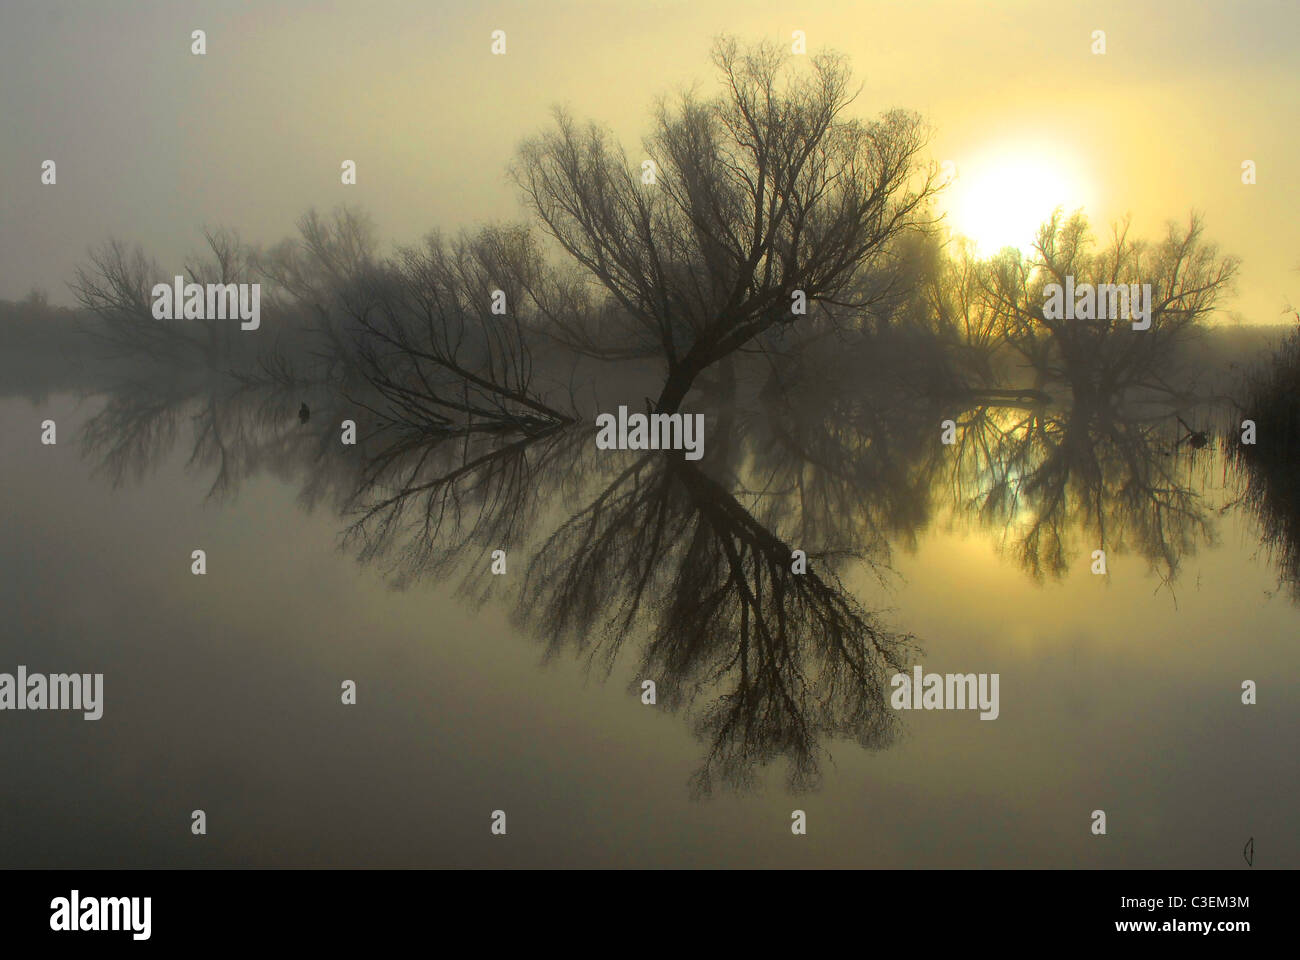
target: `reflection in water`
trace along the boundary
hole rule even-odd
[[[514,175],[533,214],[570,261],[560,267],[526,227],[491,227],[378,257],[369,223],[354,211],[302,218],[298,238],[259,253],[228,233],[208,233],[209,256],[189,272],[194,282],[266,282],[261,336],[235,336],[233,324],[152,321],[148,288],[165,271],[114,243],[95,254],[75,286],[105,341],[130,363],[85,436],[86,448],[114,483],[141,474],[177,444],[188,417],[191,468],[210,477],[210,497],[233,497],[243,480],[261,469],[298,484],[305,507],[328,503],[344,522],[344,546],[400,584],[457,577],[464,595],[481,603],[497,592],[552,656],[569,651],[605,668],[631,660],[667,706],[684,711],[706,747],[694,788],[746,787],[767,764],[785,763],[790,788],[813,788],[832,740],[883,747],[896,731],[885,697],[889,676],[912,662],[917,641],[847,585],[865,570],[887,590],[896,550],[913,550],[927,527],[942,521],[996,535],[1032,579],[1058,578],[1094,550],[1137,552],[1170,585],[1184,557],[1213,536],[1198,429],[1208,414],[1196,373],[1178,365],[1237,268],[1202,240],[1198,220],[1149,245],[1121,233],[1096,251],[1083,218],[1052,217],[1031,253],[977,261],[967,249],[947,250],[927,217],[933,181],[919,169],[920,127],[904,113],[864,124],[839,118],[850,89],[843,63],[816,59],[817,84],[777,89],[782,58],[766,48],[744,56],[724,41],[714,57],[730,94],[661,111],[654,141],[663,159],[660,189],[645,191],[597,127],[584,133],[567,117],[522,149]],[[687,462],[679,453],[596,450],[594,417],[618,407],[705,415],[704,459]],[[1048,318],[1043,288],[1068,276],[1080,284],[1151,284],[1151,328],[1137,333],[1126,320]],[[489,576],[487,556],[506,550],[512,575]]]
[[[1111,553],[1135,550],[1167,583],[1175,577],[1181,559],[1212,538],[1207,508],[1192,483],[1192,453],[1179,448],[1174,431],[1178,421],[1171,414],[1132,410],[1107,404],[1077,403],[1063,410],[1018,411],[984,408],[972,411],[960,434],[952,471],[953,500],[975,513],[980,523],[1002,528],[1010,551],[1030,575],[1060,577],[1083,555],[1098,549]]]
[[[640,638],[638,676],[656,678],[666,704],[676,707],[706,699],[695,720],[695,731],[709,743],[708,755],[694,782],[705,793],[717,778],[734,787],[748,784],[756,768],[780,756],[788,762],[788,785],[797,791],[817,784],[820,743],[833,738],[853,738],[866,748],[887,744],[894,725],[883,694],[889,674],[903,667],[905,639],[890,632],[844,588],[831,569],[794,571],[793,548],[753,516],[727,486],[704,470],[668,452],[639,456],[544,541],[524,580],[521,615],[537,624],[554,652],[570,642],[577,652],[611,665],[630,636]]]
[[[1266,364],[1251,373],[1237,417],[1227,423],[1224,445],[1231,480],[1240,499],[1258,523],[1263,543],[1279,569],[1279,577],[1295,600],[1300,601],[1300,473],[1295,469],[1300,452],[1300,332],[1293,332]],[[1247,419],[1254,423],[1253,434],[1242,426]]]
[[[707,416],[705,458],[696,464],[673,452],[597,451],[592,417],[577,412],[577,392],[566,388],[558,405],[539,384],[563,382],[574,361],[522,323],[471,317],[455,296],[410,299],[411,287],[456,288],[472,270],[448,271],[431,280],[428,249],[391,274],[370,266],[344,285],[357,322],[349,324],[345,296],[318,300],[328,350],[276,350],[236,367],[229,357],[139,366],[116,386],[85,432],[86,449],[113,483],[140,476],[186,435],[191,468],[210,478],[210,496],[233,497],[244,479],[263,469],[299,485],[304,506],[327,502],[345,524],[343,544],[364,562],[380,564],[397,585],[458,576],[464,595],[481,602],[497,592],[551,656],[569,652],[607,671],[627,660],[638,678],[655,678],[660,704],[685,713],[706,750],[693,789],[744,788],[769,764],[783,763],[790,789],[815,788],[829,744],[846,739],[873,750],[890,744],[898,727],[886,699],[889,676],[915,661],[917,640],[892,626],[840,578],[865,568],[887,587],[893,550],[912,550],[924,529],[940,520],[997,535],[1030,577],[1058,577],[1094,549],[1137,551],[1166,583],[1175,579],[1181,558],[1214,536],[1210,513],[1199,494],[1209,460],[1186,440],[1185,416],[1197,417],[1168,384],[1153,389],[1147,368],[1128,361],[1118,374],[1107,350],[1083,351],[1073,330],[1070,363],[1058,365],[1051,345],[967,339],[954,346],[940,328],[921,333],[895,322],[913,303],[868,327],[834,329],[814,323],[761,355],[731,355],[694,386],[691,410]],[[1031,386],[1008,386],[998,345],[1032,353]],[[485,576],[493,549],[507,549],[514,577]],[[358,423],[356,446],[340,443],[340,423]],[[941,444],[939,423],[952,419],[954,443]],[[807,572],[795,572],[795,550],[807,554]]]

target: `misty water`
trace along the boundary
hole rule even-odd
[[[912,390],[930,359],[879,341],[809,349],[777,375],[755,357],[724,363],[689,399],[708,425],[699,464],[675,452],[597,450],[593,417],[462,435],[378,423],[375,400],[342,376],[302,378],[287,368],[231,368],[81,356],[75,363],[8,351],[0,427],[6,482],[1,520],[5,669],[103,672],[104,714],[9,713],[0,750],[0,809],[21,831],[0,831],[0,861],[10,866],[403,866],[1238,867],[1250,837],[1260,866],[1300,862],[1295,806],[1300,607],[1225,454],[1233,425],[1222,407],[1148,404],[1140,394],[1103,402],[1080,386],[1047,381],[964,394]],[[972,710],[892,711],[888,677],[919,664],[928,672],[1000,674],[999,716],[987,722]],[[590,412],[652,396],[663,372],[639,361],[582,381]],[[488,833],[491,811],[507,811],[508,837]],[[339,443],[342,419],[356,419],[359,443]],[[791,574],[791,549],[808,552],[808,575]],[[807,812],[808,836],[791,836],[791,811]],[[207,811],[208,835],[190,835],[193,809]],[[507,549],[507,574],[490,573],[494,548]],[[1107,575],[1093,574],[1091,551],[1105,545]],[[1106,810],[1107,836],[1092,836],[1090,814]],[[1242,681],[1258,683],[1258,705],[1241,704]],[[340,704],[342,681],[356,681],[357,705]],[[57,444],[40,444],[43,420],[57,422]],[[206,551],[207,574],[191,574],[192,550]],[[941,420],[958,426],[954,444],[940,442]],[[657,703],[642,703],[643,680],[656,681]]]

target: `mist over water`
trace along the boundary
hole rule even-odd
[[[352,456],[335,442],[345,398],[319,385],[290,385],[92,359],[83,369],[90,392],[7,398],[0,407],[9,473],[3,560],[10,668],[99,670],[109,679],[102,721],[12,713],[3,762],[31,771],[6,789],[6,806],[33,828],[7,837],[1,856],[11,865],[270,865],[1217,866],[1243,831],[1284,861],[1297,853],[1283,783],[1295,783],[1293,642],[1299,614],[1261,544],[1257,517],[1240,502],[1217,444],[1193,450],[1178,419],[1215,423],[1207,411],[1095,408],[1071,399],[972,401],[955,446],[934,443],[940,416],[908,393],[907,356],[874,343],[877,367],[903,371],[892,378],[856,376],[867,360],[838,348],[775,388],[761,364],[734,363],[721,398],[701,399],[709,441],[699,466],[675,452],[598,451],[592,419],[540,430],[524,444],[490,438],[453,461],[493,465],[456,492],[437,488],[443,439],[378,434]],[[887,673],[917,664],[934,673],[998,672],[1002,705],[995,723],[963,711],[889,711]],[[1101,806],[1129,811],[1104,849],[1066,827]],[[228,821],[199,848],[168,822],[199,805]],[[806,846],[773,847],[767,840],[796,807],[816,816]],[[527,841],[504,853],[478,822],[500,807]],[[31,432],[48,416],[69,439],[31,456]],[[509,576],[485,576],[493,542],[509,544]],[[1109,543],[1107,577],[1088,570],[1099,528]],[[789,575],[791,546],[807,550],[814,579]],[[1241,709],[1240,680],[1260,683],[1261,708]],[[358,707],[338,709],[340,679],[357,681]],[[208,574],[190,575],[189,552],[207,550]],[[656,679],[659,704],[640,703],[640,680]],[[72,770],[83,787],[73,796],[56,786]]]
[[[815,5],[797,31],[727,34],[759,15],[709,3],[645,21],[638,45],[604,43],[628,25],[584,4],[497,24],[393,2],[367,15],[262,7],[206,10],[203,47],[130,55],[192,25],[146,3],[111,25],[75,4],[4,14],[0,84],[17,68],[14,37],[64,67],[17,108],[0,159],[33,175],[0,203],[0,572],[0,810],[0,867],[539,867],[1232,868],[1300,865],[1295,816],[1300,698],[1299,336],[1288,296],[1291,225],[1275,187],[1292,132],[1270,134],[1288,104],[1260,54],[1196,55],[1226,15],[1216,7],[1152,40],[1119,7],[1107,13],[1112,47],[1053,13],[994,29],[952,7],[926,18],[943,72],[863,45],[838,12]],[[96,677],[94,715],[18,693],[10,676]],[[1015,65],[1060,73],[1072,110],[1031,97],[1007,106]],[[1217,152],[1189,150],[1182,112],[1225,116]],[[1194,82],[1221,86],[1226,63],[1266,99],[1189,90],[1185,62],[1209,64]],[[116,66],[119,103],[67,59]],[[1271,51],[1289,14],[1241,29]],[[1078,33],[1074,59],[1037,41]],[[888,10],[877,25],[905,32],[915,14]],[[1145,102],[1141,120],[1112,115],[1115,102]],[[98,60],[87,46],[98,29],[117,37]]]

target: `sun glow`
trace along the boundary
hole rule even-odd
[[[1013,148],[1003,147],[975,156],[963,163],[959,161],[944,191],[942,202],[951,230],[972,240],[980,256],[990,256],[1007,245],[1027,252],[1041,225],[1058,205],[1068,214],[1081,207],[1087,212],[1092,204],[1087,180],[1070,155],[1020,146]]]

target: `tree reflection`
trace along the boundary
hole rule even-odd
[[[647,192],[604,133],[560,117],[554,130],[524,146],[514,176],[566,262],[521,225],[494,226],[378,255],[367,220],[352,210],[302,218],[297,236],[265,251],[245,248],[232,233],[208,233],[209,256],[187,271],[193,280],[256,277],[267,283],[262,340],[231,339],[229,327],[151,323],[145,291],[159,269],[119,244],[102,249],[78,276],[78,291],[116,349],[134,361],[85,432],[86,448],[114,483],[142,474],[185,441],[189,466],[210,478],[209,496],[229,499],[259,470],[299,484],[305,507],[328,503],[344,525],[343,546],[402,587],[427,578],[453,579],[478,602],[498,592],[546,651],[655,680],[661,704],[684,712],[706,748],[694,789],[752,786],[762,769],[784,762],[789,788],[815,788],[832,742],[887,746],[897,729],[886,699],[889,675],[908,666],[917,641],[884,621],[870,592],[888,584],[895,550],[914,550],[924,532],[942,519],[996,536],[1032,578],[1060,577],[1091,549],[1137,552],[1167,584],[1214,528],[1197,486],[1208,457],[1184,436],[1197,411],[1196,370],[1177,370],[1182,351],[1232,279],[1236,264],[1203,242],[1198,220],[1149,245],[1118,230],[1108,248],[1093,253],[1082,217],[1050,219],[1031,253],[980,260],[926,227],[932,179],[916,167],[922,139],[915,117],[890,113],[871,123],[844,120],[848,76],[837,59],[817,59],[810,79],[781,86],[781,57],[724,43],[716,51],[725,94],[660,111],[652,144],[660,161],[658,191]],[[619,406],[704,414],[708,441],[699,463],[669,451],[597,451],[593,416]],[[1123,320],[1060,320],[1044,315],[1043,287],[1069,275],[1081,283],[1151,283],[1156,291],[1150,330],[1137,333]],[[1278,446],[1234,453],[1290,573],[1297,556]],[[506,549],[514,576],[488,576],[488,555]],[[356,425],[356,445],[339,442],[344,420]],[[807,296],[808,313],[789,311],[795,292]]]
[[[1294,468],[1300,451],[1300,333],[1293,330],[1267,362],[1250,371],[1237,415],[1226,423],[1223,445],[1228,462],[1229,477],[1239,500],[1253,517],[1261,533],[1262,542],[1278,568],[1280,579],[1296,602],[1300,602],[1300,473]],[[1251,420],[1254,431],[1247,438],[1244,421]]]

